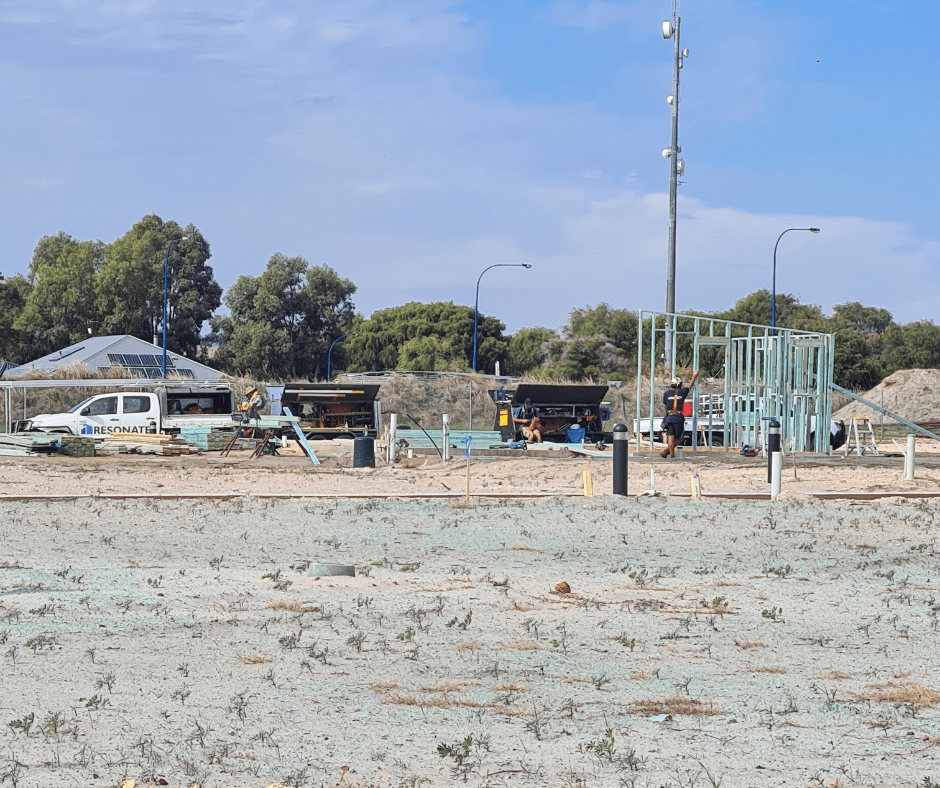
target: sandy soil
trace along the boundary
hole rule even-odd
[[[187,457],[162,457],[131,455],[89,458],[0,458],[0,501],[5,496],[61,495],[306,495],[313,496],[354,495],[373,496],[460,495],[466,492],[466,462],[458,455],[445,467],[437,456],[422,456],[387,467],[380,458],[375,469],[353,469],[348,447],[332,446],[319,454],[322,464],[317,469],[300,453],[250,459],[247,451],[222,458],[216,452]],[[828,492],[940,492],[940,443],[925,439],[917,441],[918,466],[914,481],[904,480],[902,456],[857,457],[800,455],[784,458],[783,490],[794,495]],[[471,495],[583,494],[583,472],[590,469],[595,494],[612,492],[611,460],[579,458],[567,452],[539,452],[533,450],[517,458],[471,459]],[[635,495],[651,487],[668,495],[689,496],[691,474],[698,475],[703,494],[769,494],[766,459],[719,453],[694,455],[686,449],[683,460],[667,460],[647,453],[631,456],[629,466],[629,491]],[[885,441],[882,450],[896,453],[899,447]]]
[[[0,462],[0,486],[9,497],[102,495],[62,500],[0,500],[0,786],[114,786],[129,778],[144,784],[405,786],[466,784],[478,786],[925,786],[940,783],[938,505],[932,500],[874,502],[800,500],[825,489],[936,490],[940,471],[923,462],[913,483],[903,482],[900,459],[798,460],[798,482],[786,482],[784,501],[580,497],[583,470],[590,468],[598,494],[611,486],[606,461],[546,459],[474,461],[473,492],[558,492],[548,499],[478,498],[469,509],[451,500],[265,499],[258,494],[428,494],[463,490],[465,466],[351,470],[340,456],[318,471],[298,457],[222,460],[211,455],[195,458],[32,459]],[[766,465],[758,459],[715,457],[674,461],[632,458],[631,486],[646,490],[653,466],[657,489],[683,495],[695,470],[710,491],[766,492]],[[193,493],[233,494],[228,500],[109,499],[106,495]],[[356,565],[356,578],[307,576],[308,561]]]

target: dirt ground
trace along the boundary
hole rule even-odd
[[[61,457],[0,458],[0,496],[70,495],[230,495],[373,496],[458,495],[467,493],[467,467],[459,450],[446,466],[437,455],[416,456],[389,467],[379,455],[376,468],[352,469],[350,442],[336,441],[315,446],[321,465],[316,467],[296,449],[251,460],[248,450],[222,458],[217,451],[186,457],[159,457],[143,455],[115,455],[90,459]],[[880,444],[885,457],[790,455],[784,458],[783,489],[787,496],[831,492],[878,493],[940,493],[940,442],[918,438],[915,480],[905,480],[900,446],[889,440]],[[596,494],[612,492],[612,460],[580,458],[567,451],[540,451],[534,448],[517,456],[474,456],[471,460],[470,495],[583,495],[583,472],[589,469]],[[689,496],[691,475],[697,475],[703,495],[769,495],[766,458],[744,458],[735,453],[693,453],[686,447],[682,460],[664,460],[657,454],[631,452],[629,464],[629,492],[634,495],[652,488],[670,496]]]
[[[689,475],[697,472],[706,494],[767,494],[766,461],[721,454],[680,460],[631,457],[631,493],[655,487],[664,497],[612,497],[609,461],[541,456],[472,461],[470,505],[463,500],[467,465],[415,458],[409,467],[353,469],[338,449],[318,470],[301,456],[233,457],[2,458],[0,470],[0,786],[200,785],[205,786],[613,786],[934,786],[940,783],[940,682],[937,678],[940,572],[937,501],[903,499],[903,494],[940,492],[940,458],[923,457],[913,482],[904,481],[901,458],[797,458],[796,481],[788,463],[780,500],[689,499]],[[882,493],[879,502],[815,499],[825,491]],[[316,562],[356,566],[356,578],[310,574]],[[583,497],[584,470],[591,470],[595,497]]]

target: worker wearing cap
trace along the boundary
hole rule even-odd
[[[241,411],[251,414],[256,414],[259,408],[262,406],[263,400],[256,387],[248,387],[240,406]]]
[[[528,442],[542,443],[542,424],[536,411],[532,406],[531,399],[527,398],[522,406],[518,407],[513,415],[513,422],[520,425],[520,431],[524,440]]]
[[[693,387],[699,375],[699,371],[695,371],[692,376],[689,387],[684,387],[681,378],[677,376],[672,378],[670,386],[663,395],[663,403],[666,413],[662,426],[667,442],[667,448],[663,450],[661,456],[665,458],[675,458],[675,447],[681,440],[684,433],[684,422],[683,407],[692,385]]]
[[[243,417],[243,423],[246,429],[242,430],[244,435],[251,429],[250,420],[255,419],[256,421],[260,419],[259,409],[264,406],[264,399],[259,393],[256,387],[250,386],[246,391],[242,401],[239,406],[241,411],[245,414]]]

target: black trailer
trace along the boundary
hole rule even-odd
[[[325,439],[337,437],[377,437],[382,424],[381,404],[377,397],[380,386],[372,384],[314,383],[288,383],[281,396],[282,408],[286,406],[294,416],[298,416],[300,428],[308,439]]]
[[[513,422],[513,415],[529,401],[532,412],[538,416],[543,426],[541,432],[544,441],[557,442],[581,442],[577,438],[593,443],[611,439],[611,432],[604,432],[603,423],[610,420],[610,411],[603,403],[609,387],[602,385],[576,384],[571,385],[519,383],[512,392],[501,389],[488,392],[495,402],[497,411],[494,429],[499,431],[503,440],[517,439],[518,425]]]

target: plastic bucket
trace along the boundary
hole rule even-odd
[[[684,417],[691,417],[693,414],[693,404],[691,400],[686,400],[683,402],[682,413]]]
[[[373,437],[355,437],[353,443],[353,468],[375,467],[375,442]]]

